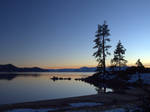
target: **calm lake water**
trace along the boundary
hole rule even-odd
[[[76,96],[88,95],[97,93],[96,88],[94,86],[84,82],[80,81],[76,81],[73,79],[78,78],[81,78],[89,76],[93,74],[94,73],[89,72],[75,73],[77,72],[69,73],[65,73],[67,72],[63,73],[12,73],[8,75],[4,74],[1,73],[0,76],[1,76],[0,81],[0,104],[6,104],[22,102],[35,101],[39,100],[43,100],[52,99],[69,97]],[[72,79],[70,80],[58,80],[54,81],[50,79],[54,76],[61,77],[71,77]]]

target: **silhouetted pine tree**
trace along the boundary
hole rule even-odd
[[[139,74],[143,72],[145,68],[141,61],[140,60],[139,58],[136,63],[137,67],[138,77],[139,82],[141,79],[141,75]]]
[[[92,48],[97,49],[97,51],[93,53],[93,57],[94,55],[95,57],[98,62],[97,70],[98,74],[103,74],[103,79],[106,73],[106,62],[105,64],[106,56],[111,54],[108,52],[108,49],[112,46],[105,44],[111,40],[107,37],[110,35],[109,32],[108,26],[104,20],[104,24],[102,25],[98,25],[98,30],[96,32],[96,36],[95,34],[96,39],[94,40],[95,44],[96,45]]]
[[[126,50],[121,43],[120,39],[119,41],[114,52],[114,56],[112,60],[111,61],[112,65],[115,65],[113,66],[119,67],[119,72],[121,69],[121,67],[126,65],[127,61],[127,60],[124,59],[125,52]]]

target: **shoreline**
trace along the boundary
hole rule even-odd
[[[53,112],[61,111],[59,112],[66,110],[73,110],[88,109],[99,108],[97,109],[103,110],[107,109],[114,108],[126,105],[127,104],[135,104],[139,103],[139,99],[138,97],[139,95],[143,95],[145,94],[143,90],[142,92],[140,88],[136,88],[134,89],[128,90],[124,93],[117,93],[113,92],[105,93],[96,94],[83,96],[73,97],[64,98],[48,100],[35,101],[31,102],[27,102],[12,104],[6,104],[0,105],[0,111],[4,111],[16,109],[39,109],[54,108],[57,109]],[[87,103],[85,102],[98,103],[98,104],[100,103],[104,105],[96,105],[92,107],[90,106],[84,106],[74,107],[70,105],[73,103]]]

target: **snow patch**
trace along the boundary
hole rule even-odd
[[[118,108],[109,110],[101,111],[104,112],[139,112],[140,111],[140,112],[142,112],[140,110],[139,108],[135,107],[134,108],[132,107],[128,108]],[[139,111],[138,111],[137,110],[139,110]]]
[[[71,103],[70,105],[73,107],[78,107],[89,106],[93,106],[104,105],[101,103],[89,102],[83,102],[79,103]]]
[[[150,84],[150,74],[146,73],[142,73],[144,74],[140,74],[141,78],[142,79],[144,84]],[[131,79],[128,81],[131,83],[133,83],[137,81],[138,79],[138,74],[133,74],[135,75],[132,75]]]
[[[121,108],[115,108],[117,109],[106,110],[102,112],[125,112],[125,109]]]
[[[107,110],[103,111],[99,110],[90,110],[92,111],[88,110],[82,110],[70,111],[68,112],[126,112],[125,109],[121,108],[117,108],[115,109]],[[128,111],[131,112],[133,111]]]
[[[137,108],[133,109],[129,108],[125,109],[126,108],[115,108],[113,109],[103,111],[94,109],[96,110],[81,110],[71,111],[67,111],[70,112],[135,112]],[[140,110],[140,112],[141,112],[141,111]]]
[[[56,110],[57,109],[49,108],[47,109],[17,109],[6,111],[7,112],[47,112]]]

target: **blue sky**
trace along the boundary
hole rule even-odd
[[[134,65],[136,61],[140,58],[144,65],[150,65],[150,51],[149,53],[150,45],[149,47],[150,39],[150,6],[149,8],[150,0],[12,0],[0,0],[0,63],[3,64],[11,63],[20,66],[28,66],[51,67],[65,67],[69,67],[92,66],[96,66],[97,63],[92,55],[94,51],[92,48],[94,45],[93,41],[95,37],[94,36],[97,29],[97,24],[102,24],[105,19],[109,26],[111,35],[110,38],[111,40],[110,45],[112,45],[111,51],[112,55],[107,57],[107,65],[111,64],[109,63],[110,59],[112,58],[113,52],[119,40],[121,40],[122,43],[127,50],[125,56],[128,61],[128,65]]]

